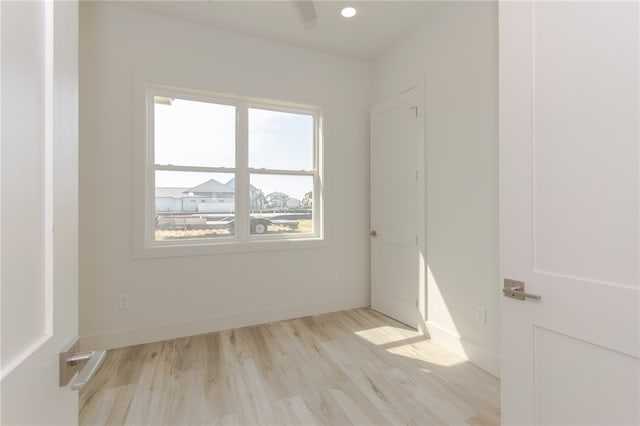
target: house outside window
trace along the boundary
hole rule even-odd
[[[260,101],[157,86],[146,86],[146,139],[145,190],[147,194],[145,209],[145,248],[168,247],[242,245],[270,241],[286,244],[293,241],[323,240],[321,203],[312,203],[312,199],[321,199],[321,145],[320,113],[318,108],[267,101]]]

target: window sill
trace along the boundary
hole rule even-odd
[[[169,244],[165,245],[161,244],[143,247],[134,247],[134,258],[139,259],[165,258],[195,256],[221,255],[228,254],[236,254],[285,250],[315,249],[328,246],[326,239],[316,236],[310,236],[307,238],[259,240],[254,240],[246,242],[239,242],[235,241],[208,243]]]

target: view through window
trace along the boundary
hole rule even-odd
[[[243,102],[224,102],[183,97],[178,94],[152,93],[152,132],[154,205],[154,241],[201,241],[205,238],[214,241],[294,238],[318,235],[317,215],[314,200],[319,192],[317,112],[282,107],[278,105],[249,105]],[[243,203],[238,201],[241,196],[247,197]],[[239,232],[241,226],[246,232]]]

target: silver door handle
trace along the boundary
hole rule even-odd
[[[97,371],[106,356],[106,350],[102,350],[82,352],[75,352],[78,348],[78,340],[67,346],[66,350],[60,353],[59,361],[60,375],[60,386],[66,386],[71,380],[79,369],[78,377],[72,382],[70,388],[75,391],[83,388],[90,381]],[[81,370],[79,365],[86,363]]]
[[[507,297],[516,299],[520,300],[524,300],[528,298],[536,300],[540,300],[541,296],[539,295],[527,293],[524,291],[525,287],[525,282],[511,279],[505,279],[504,282],[503,294]]]

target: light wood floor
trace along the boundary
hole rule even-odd
[[[496,378],[452,354],[405,326],[369,309],[358,309],[136,346],[110,351],[101,369],[81,394],[80,425],[332,425],[497,425],[499,421],[499,383]]]

